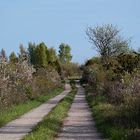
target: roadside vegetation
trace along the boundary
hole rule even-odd
[[[98,129],[103,133],[105,137],[109,138],[111,140],[140,140],[140,118],[139,120],[140,114],[140,52],[130,49],[130,40],[121,37],[120,32],[116,26],[110,25],[104,25],[102,26],[98,26],[94,28],[88,28],[86,33],[88,36],[90,41],[94,46],[95,49],[99,52],[100,56],[91,58],[86,62],[84,66],[82,66],[83,72],[82,80],[81,81],[86,88],[87,92],[86,96],[92,110],[94,118],[95,118]]]
[[[6,110],[1,110],[0,115],[0,127],[1,127],[12,120],[17,118],[25,113],[38,106],[52,98],[59,94],[63,91],[63,88],[57,88],[53,90],[45,95],[40,96],[32,100],[30,100],[24,103],[16,105],[14,105],[5,109]]]
[[[33,108],[38,106],[44,101],[46,101],[60,93],[64,87],[65,82],[61,82],[68,78],[66,77],[72,76],[79,75],[80,71],[78,64],[72,63],[71,61],[72,57],[71,53],[71,49],[69,45],[62,43],[59,47],[59,51],[58,55],[54,48],[49,48],[43,43],[37,44],[33,43],[29,43],[28,48],[26,48],[22,45],[20,45],[19,50],[20,50],[18,54],[16,54],[13,52],[8,56],[3,48],[0,52],[0,126],[2,126],[13,119],[14,119],[28,111]],[[72,66],[69,70],[67,66]]]
[[[71,81],[72,91],[58,103],[56,107],[54,107],[54,109],[45,117],[44,117],[43,121],[38,124],[29,135],[25,136],[24,140],[40,140],[38,139],[45,140],[52,140],[56,137],[62,126],[64,118],[67,116],[68,111],[70,108],[74,98],[77,91],[77,90],[75,86],[75,82],[73,81]]]

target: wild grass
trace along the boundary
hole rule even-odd
[[[63,91],[63,88],[57,88],[48,93],[46,91],[46,95],[41,96],[32,100],[29,100],[28,102],[17,105],[11,106],[13,107],[8,107],[7,109],[1,110],[0,111],[0,127],[1,127],[12,120],[17,118],[27,112],[34,108],[39,106],[40,105],[44,102],[45,102],[59,94]]]
[[[25,137],[24,140],[53,140],[57,135],[57,134],[59,131],[62,125],[64,118],[65,118],[72,103],[77,90],[75,89],[77,88],[73,88],[73,89],[66,97],[62,99],[56,107],[45,117],[44,116],[44,120],[37,125],[30,134]]]
[[[119,115],[117,111],[116,110],[116,106],[113,105],[109,103],[107,103],[105,97],[101,96],[100,95],[94,98],[93,96],[93,92],[92,94],[87,91],[86,96],[88,102],[92,112],[94,118],[96,122],[96,125],[100,133],[101,132],[103,135],[103,137],[108,138],[111,140],[127,140],[126,134],[126,130],[118,125],[114,125],[115,118],[119,117],[120,113]]]

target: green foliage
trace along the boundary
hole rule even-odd
[[[70,46],[67,44],[62,43],[59,47],[59,59],[62,64],[66,64],[70,63],[71,59],[72,59],[71,50]]]
[[[28,86],[27,88],[26,86],[25,93],[28,98],[28,99],[32,99],[32,97],[33,91],[32,86]]]
[[[96,122],[96,125],[100,132],[101,132],[105,135],[103,136],[112,140],[126,140],[126,132],[124,128],[118,127],[116,126],[119,124],[114,124],[114,122],[118,123],[120,122],[116,120],[116,117],[118,117],[118,113],[115,106],[111,104],[107,103],[107,99],[104,97],[100,95],[98,95],[91,93],[87,92],[86,97],[89,104],[92,109],[92,112]]]
[[[46,67],[48,65],[47,54],[47,48],[45,44],[43,43],[39,43],[41,44],[37,45],[35,52],[36,60],[36,66],[39,67]]]
[[[57,57],[56,50],[53,48],[49,48],[48,51],[48,60],[49,64],[52,64],[56,62],[57,61]]]
[[[73,62],[66,64],[61,64],[61,69],[62,69],[61,73],[62,71],[61,75],[62,74],[64,78],[73,77],[80,77],[81,76],[81,72],[80,67],[78,63],[71,63]]]
[[[122,67],[121,72],[125,72],[123,71],[131,73],[139,66],[140,56],[137,54],[132,53],[130,54],[120,54],[117,58],[118,61],[121,66]]]
[[[28,51],[30,59],[30,63],[34,65],[36,65],[36,58],[37,60],[35,52],[36,50],[36,44],[35,43],[33,44],[30,42],[28,46]]]
[[[96,64],[100,64],[101,63],[101,59],[98,57],[94,57],[86,61],[85,66],[88,66]]]
[[[44,42],[41,43],[37,45],[34,43],[29,43],[28,49],[24,48],[25,47],[21,44],[19,48],[21,50],[20,51],[17,57],[13,51],[10,55],[8,60],[5,53],[4,49],[1,50],[0,55],[0,105],[0,109],[2,108],[6,108],[12,105],[23,103],[34,98],[39,96],[45,93],[47,89],[49,92],[50,90],[61,86],[61,82],[60,75],[65,72],[64,71],[56,53],[55,49],[53,48],[48,49]],[[64,52],[66,64],[70,62],[71,58],[70,52],[70,48],[68,45],[64,46]],[[67,69],[67,73],[76,73],[78,69],[78,66],[73,64],[72,68],[71,69]],[[12,97],[11,99],[11,95],[12,93]],[[74,69],[73,71],[71,70]]]
[[[35,98],[34,99],[24,103],[18,105],[14,105],[11,107],[7,107],[9,108],[0,111],[0,127],[1,127],[12,120],[17,118],[30,110],[38,106],[44,102],[45,102],[59,94],[64,90],[61,88],[57,88],[55,89],[54,89],[48,93],[47,91],[45,94],[45,95]]]
[[[96,63],[96,59],[94,62],[94,58],[92,61],[91,59],[92,63],[89,64],[89,59],[87,64],[86,62],[86,65],[83,70],[82,81],[89,84],[90,85],[95,85],[93,86],[97,88],[97,85],[102,82],[104,82],[105,77],[105,73],[104,68],[102,65],[97,62]]]
[[[69,45],[62,43],[59,48],[59,54],[57,57],[56,50],[54,48],[50,48],[48,49],[44,43],[41,43],[38,45],[30,43],[29,44],[28,50],[30,61],[30,63],[33,64],[36,69],[41,68],[41,67],[46,68],[51,66],[53,68],[60,74],[62,79],[64,79],[64,77],[66,77],[70,76],[74,74],[77,76],[80,72],[80,70],[78,64],[74,63],[70,63],[70,62],[72,58],[71,53],[71,49]]]
[[[75,80],[70,80],[70,84],[72,89],[74,90],[75,88],[76,83]]]
[[[58,73],[55,69],[51,67],[46,67],[48,68],[41,68],[37,70],[34,76],[34,80],[33,78],[32,82],[33,96],[38,96],[43,94],[47,91],[46,90],[48,91],[57,87],[60,87],[61,85],[61,81],[60,77]]]
[[[139,62],[140,58],[139,54],[134,52],[124,54],[123,53],[117,56],[113,57],[108,57],[106,64],[103,62],[103,58],[93,58],[87,61],[83,69],[83,74],[82,81],[89,84],[88,85],[92,90],[88,91],[87,98],[90,105],[93,109],[93,113],[96,120],[96,123],[100,131],[101,131],[108,137],[112,140],[116,140],[121,139],[119,140],[139,139],[140,133],[139,134],[140,123],[139,119],[140,113],[140,83]]]
[[[43,43],[41,43],[37,45],[30,43],[29,44],[28,50],[30,59],[30,63],[32,64],[37,68],[43,67],[47,67],[48,65],[48,50],[46,45],[44,44],[46,43],[41,42]]]
[[[16,64],[18,62],[18,58],[14,52],[12,52],[9,57],[9,62],[12,64]]]
[[[58,57],[56,53],[56,50],[53,48],[47,48],[47,46],[43,43],[41,43],[37,45],[34,43],[35,44],[29,43],[28,51],[30,60],[30,62],[36,69],[41,68],[41,67],[46,68],[50,66],[54,68],[60,75],[61,71],[61,68],[60,63],[58,59]]]
[[[0,109],[2,108],[6,108],[12,105],[23,103],[35,97],[37,97],[45,93],[47,89],[49,92],[51,89],[56,88],[61,86],[61,80],[59,75],[58,72],[61,72],[61,68],[55,51],[53,48],[47,50],[47,46],[43,43],[41,43],[37,45],[30,43],[29,44],[28,52],[23,46],[24,45],[20,45],[20,52],[17,57],[13,51],[9,57],[9,61],[6,60],[6,55],[4,51],[0,52],[0,82]],[[11,95],[12,93],[12,97],[11,99]]]

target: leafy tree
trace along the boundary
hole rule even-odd
[[[129,44],[128,40],[124,40],[121,36],[120,38],[119,32],[120,32],[117,27],[112,25],[113,24],[108,24],[106,25],[101,26],[97,26],[94,28],[91,27],[87,28],[87,29],[86,33],[90,41],[95,47],[99,53],[100,53],[102,57],[106,57],[115,56],[123,52],[124,52],[128,51],[129,45]]]
[[[71,59],[72,59],[71,50],[70,46],[67,44],[62,43],[59,47],[59,59],[62,64],[65,64],[70,63]]]
[[[49,50],[48,48],[48,60],[49,64],[54,64],[52,63],[56,62],[57,58],[56,50],[54,48],[50,48]]]
[[[121,66],[120,73],[123,73],[125,71],[129,73],[131,73],[137,68],[138,68],[140,60],[140,58],[139,54],[133,53],[129,54],[120,54],[117,58],[118,61]]]
[[[101,58],[99,57],[94,57],[86,61],[85,66],[89,66],[94,64],[97,63],[95,64],[100,64],[101,62]]]
[[[78,63],[68,63],[70,64],[66,64],[62,65],[63,70],[65,75],[63,76],[68,77],[74,77],[82,75],[81,74],[81,72],[80,67]]]
[[[35,55],[36,51],[36,44],[34,42],[32,45],[31,41],[28,46],[28,50],[30,61],[31,64],[35,65],[36,63],[36,53]]]
[[[44,44],[46,43],[41,42],[43,43],[41,43],[37,45],[34,43],[29,43],[28,50],[29,57],[30,59],[30,63],[34,65],[36,68],[39,67],[47,67],[48,63],[48,50],[46,45]]]
[[[18,59],[15,53],[13,52],[12,52],[9,57],[9,62],[13,64],[14,64],[18,62]]]
[[[45,43],[39,43],[41,44],[37,45],[35,52],[36,62],[36,66],[41,67],[46,67],[48,65],[47,54],[47,45],[46,47]]]

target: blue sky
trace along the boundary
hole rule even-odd
[[[114,24],[118,26],[121,30],[122,35],[128,37],[132,37],[132,47],[136,49],[140,46],[140,7],[140,0],[0,0],[0,48],[4,48],[9,55],[13,51],[18,52],[18,48],[20,43],[24,44],[25,47],[27,47],[29,42],[33,42],[38,43],[42,42],[42,41],[46,43],[48,47],[55,47],[58,51],[58,48],[61,42],[67,43],[71,46],[72,50],[73,57],[73,61],[77,62],[82,63],[87,59],[95,55],[98,55],[96,51],[92,49],[92,45],[89,43],[85,33],[86,28],[89,26],[93,27],[97,25],[108,24]]]

